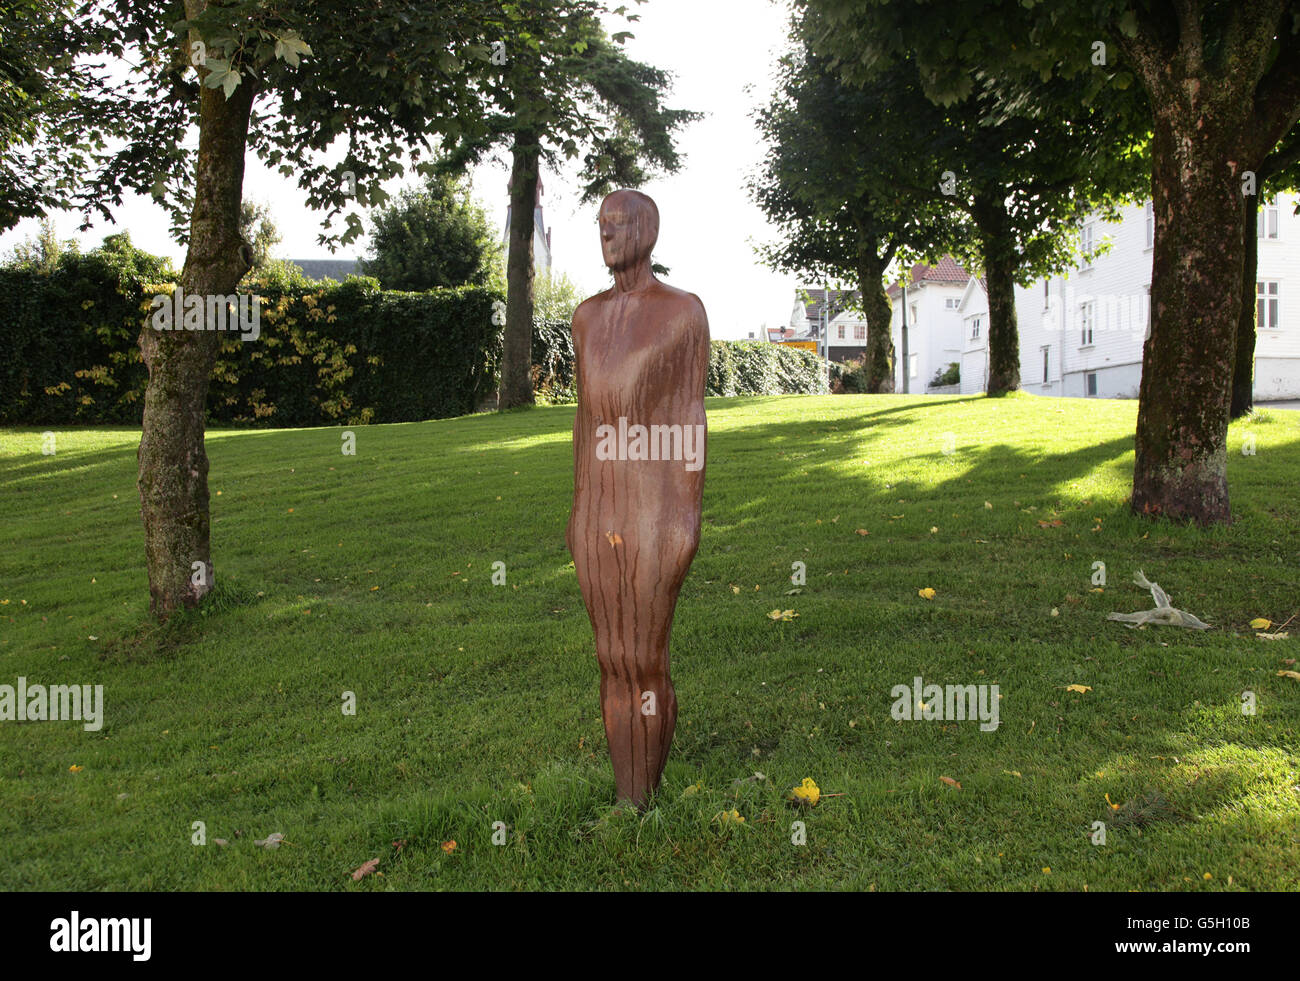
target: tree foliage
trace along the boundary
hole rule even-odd
[[[372,217],[371,255],[363,261],[364,273],[377,278],[386,290],[417,291],[463,285],[488,286],[502,250],[485,211],[473,201],[464,180],[446,173],[427,176],[421,186],[401,192],[393,202],[376,210]]]

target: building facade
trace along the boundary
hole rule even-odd
[[[945,373],[953,362],[961,365],[962,391],[966,391],[966,367],[963,356],[963,319],[962,302],[972,278],[952,257],[946,257],[936,265],[915,264],[910,271],[910,282],[906,289],[906,306],[901,282],[887,288],[892,306],[891,334],[895,353],[895,392],[925,393],[937,375]],[[903,313],[907,310],[907,379],[904,385]]]
[[[1140,387],[1144,343],[1149,333],[1151,275],[1154,238],[1154,216],[1149,202],[1124,208],[1119,222],[1105,223],[1094,217],[1084,223],[1081,234],[1084,249],[1108,241],[1110,250],[1085,265],[1016,290],[1022,390],[1038,394],[1072,397],[1137,398]],[[1261,207],[1257,230],[1259,241],[1256,293],[1257,330],[1254,393],[1256,401],[1300,398],[1300,217],[1295,216],[1296,195],[1281,195]]]

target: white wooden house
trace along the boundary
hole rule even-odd
[[[1136,398],[1139,392],[1144,342],[1148,334],[1154,223],[1150,202],[1124,208],[1120,222],[1106,223],[1092,217],[1082,227],[1083,246],[1109,240],[1111,249],[1088,264],[1016,291],[1022,389],[1032,393],[1073,397]],[[1258,226],[1259,246],[1254,397],[1259,401],[1300,398],[1300,217],[1294,215],[1296,196],[1284,195],[1261,208]]]
[[[943,374],[954,361],[962,366],[962,391],[966,391],[965,376],[962,303],[971,278],[961,265],[949,256],[933,267],[917,263],[912,267],[906,293],[908,332],[908,375],[906,388],[909,393],[924,393],[937,374]],[[904,392],[902,326],[904,305],[901,284],[896,283],[888,288],[893,310],[891,330],[895,353],[895,392]]]

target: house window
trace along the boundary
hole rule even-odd
[[[981,328],[981,317],[974,317],[971,322],[972,326],[971,333],[971,339],[975,340],[980,338]]]
[[[1080,311],[1081,347],[1093,345],[1093,338],[1095,322],[1095,301],[1088,301],[1080,305]]]
[[[1257,282],[1257,327],[1261,329],[1274,329],[1280,327],[1280,283],[1276,281]]]
[[[1050,347],[1045,347],[1042,349],[1043,357],[1043,382],[1045,385],[1049,380]]]
[[[1276,195],[1272,200],[1265,202],[1260,208],[1257,214],[1257,234],[1259,239],[1279,239],[1279,208]]]
[[[1096,396],[1098,392],[1097,375],[1096,371],[1085,374],[1086,394],[1089,396]]]
[[[945,308],[949,310],[954,310],[958,308],[960,304],[960,298],[947,298],[945,302]]]
[[[1043,290],[1044,310],[1050,309],[1050,280],[1046,278],[1043,281]]]
[[[866,340],[867,329],[865,324],[860,324],[855,326],[854,331],[854,338],[857,340]]]
[[[1145,227],[1146,231],[1145,246],[1148,249],[1152,249],[1154,244],[1154,213],[1153,202],[1148,201],[1145,210]]]
[[[845,329],[845,325],[841,324],[837,326],[837,338],[841,340],[845,339],[846,334]]]
[[[914,378],[918,377],[919,363],[919,354],[909,354],[910,368],[910,377]]]
[[[912,325],[916,323],[918,318],[917,317],[918,308],[916,304],[912,304],[910,307],[911,321]]]
[[[1090,268],[1092,264],[1089,254],[1094,250],[1094,235],[1095,223],[1089,221],[1084,223],[1081,230],[1080,248],[1083,255],[1081,268]]]

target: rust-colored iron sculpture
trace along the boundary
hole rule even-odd
[[[647,195],[625,189],[606,196],[598,215],[603,257],[615,280],[614,287],[581,303],[573,317],[578,404],[574,428],[574,500],[566,537],[593,630],[601,678],[601,705],[618,798],[641,808],[659,784],[674,731],[678,707],[669,671],[669,641],[678,594],[699,545],[705,462],[706,422],[704,399],[710,349],[707,316],[699,298],[656,280],[650,264],[659,228],[658,208]]]

